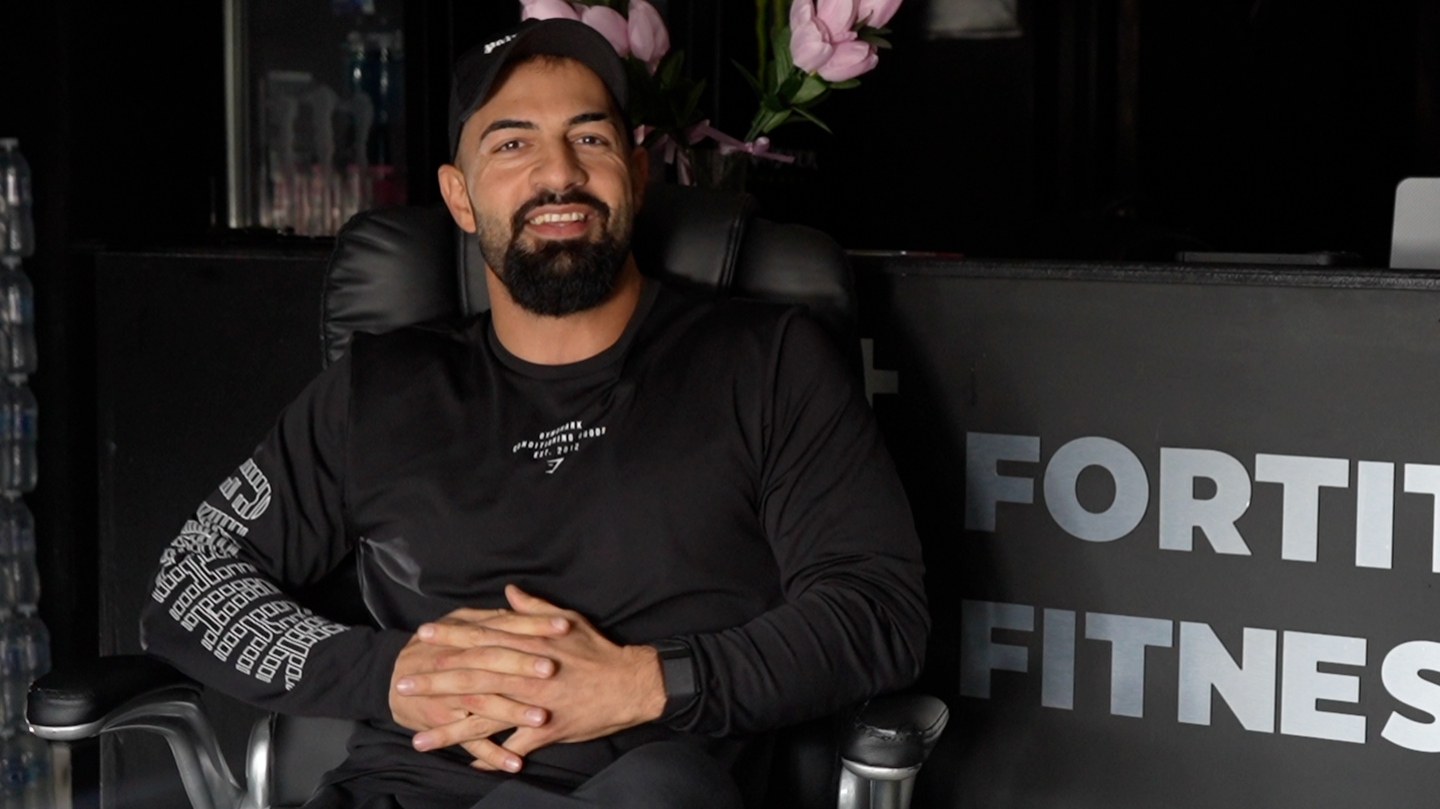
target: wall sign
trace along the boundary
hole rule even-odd
[[[898,372],[897,394],[875,396],[875,407],[911,497],[925,550],[934,629],[924,686],[953,706],[953,726],[918,796],[942,806],[1430,806],[1440,784],[1440,314],[1440,282],[1420,274],[1108,267],[1094,268],[891,259],[860,263],[875,367]]]

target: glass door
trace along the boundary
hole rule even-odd
[[[334,234],[355,212],[376,206],[406,202],[405,59],[401,0],[226,0],[227,166],[229,189],[229,225],[234,228],[257,227],[312,236]]]

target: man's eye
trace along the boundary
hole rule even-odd
[[[519,148],[522,144],[522,142],[518,140],[512,140],[503,142],[497,146],[497,151],[510,151]]]
[[[587,145],[605,145],[606,141],[602,136],[591,134],[589,135],[583,135],[578,138],[578,142]]]

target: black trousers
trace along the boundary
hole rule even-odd
[[[507,782],[476,803],[471,809],[743,809],[742,797],[734,781],[720,764],[698,747],[682,742],[666,741],[643,745],[622,756],[569,795],[557,794],[518,780]],[[306,803],[305,809],[399,809],[404,805],[392,797],[360,793],[341,784],[327,788]]]

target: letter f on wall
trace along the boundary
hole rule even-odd
[[[992,532],[996,530],[997,503],[1003,502],[1029,504],[1034,503],[1034,479],[1000,475],[997,466],[1000,461],[1038,463],[1040,454],[1040,439],[1036,436],[1023,436],[977,433],[968,433],[966,456],[966,494],[965,529]]]

